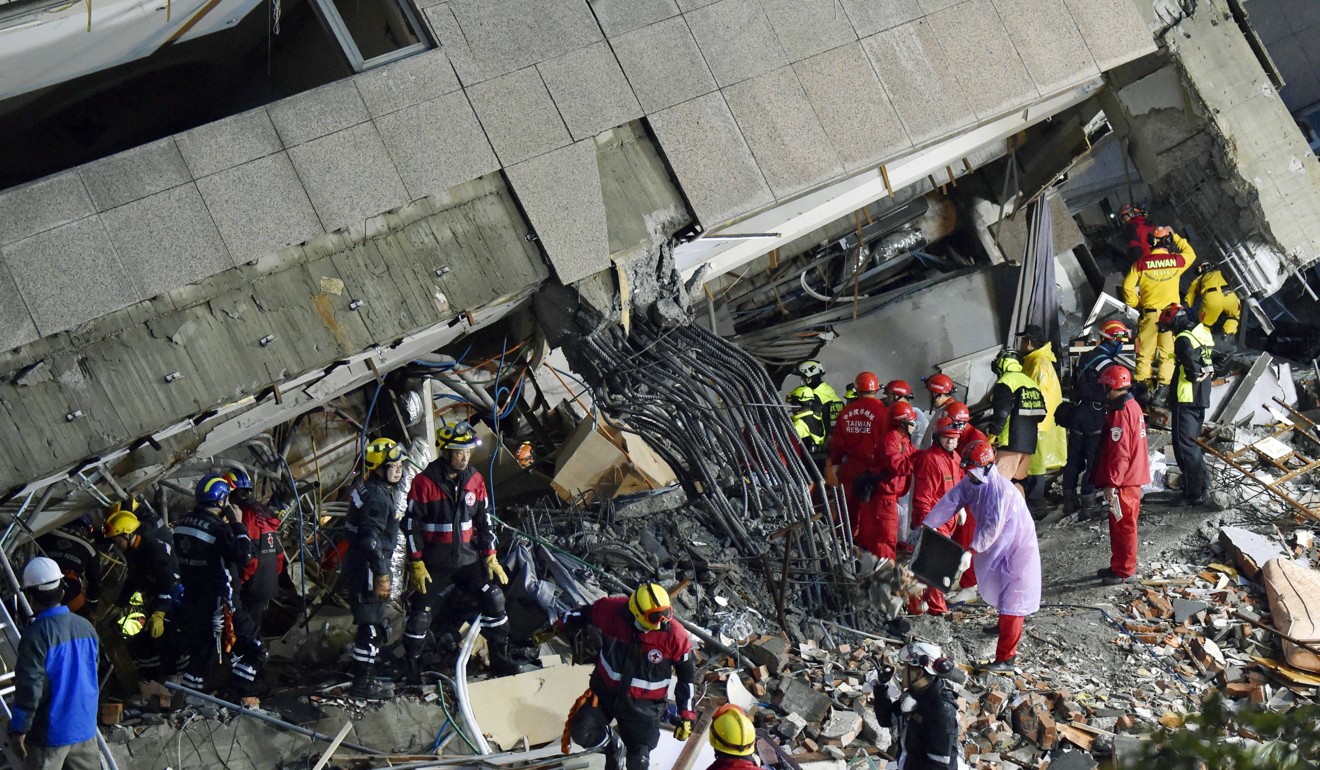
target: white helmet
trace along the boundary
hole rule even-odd
[[[796,371],[800,377],[807,379],[824,375],[825,371],[823,367],[818,361],[812,360],[807,360],[799,364]]]
[[[911,642],[899,651],[900,661],[905,665],[916,668],[921,668],[931,675],[939,675],[947,672],[952,668],[951,661],[944,657],[942,650],[937,644],[923,642]]]
[[[54,560],[46,557],[37,557],[30,560],[23,570],[22,583],[25,589],[49,590],[57,587],[64,576],[62,571]]]

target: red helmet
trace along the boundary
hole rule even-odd
[[[932,393],[943,395],[951,394],[954,389],[954,384],[951,378],[944,374],[938,373],[925,378],[925,385],[927,390]]]
[[[1108,320],[1101,326],[1100,331],[1101,335],[1107,340],[1118,340],[1124,342],[1131,340],[1131,332],[1129,328],[1122,320]]]
[[[960,423],[969,423],[971,418],[970,412],[965,403],[958,401],[954,401],[945,406],[945,414],[955,422]]]
[[[880,390],[880,383],[878,378],[873,372],[865,371],[857,375],[854,383],[859,394],[868,393],[874,393]]]
[[[937,437],[954,438],[960,437],[964,431],[966,423],[962,422],[956,422],[947,415],[938,419],[935,426],[936,433]]]
[[[1132,374],[1125,366],[1118,364],[1111,364],[1104,369],[1099,376],[1099,383],[1112,390],[1117,390],[1130,388],[1132,384]]]
[[[906,381],[900,380],[893,380],[885,385],[885,393],[892,396],[911,397],[912,393],[912,389]]]
[[[917,411],[911,404],[905,401],[898,401],[890,407],[889,417],[891,421],[910,424],[915,424],[918,419]]]
[[[1164,308],[1161,312],[1157,323],[1161,326],[1171,326],[1177,316],[1183,309],[1179,304],[1173,303]]]
[[[964,470],[977,467],[984,468],[994,464],[996,458],[995,451],[988,442],[978,440],[967,447],[964,451],[961,466]]]

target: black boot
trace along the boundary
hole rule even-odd
[[[349,693],[350,697],[368,700],[381,700],[393,698],[395,694],[393,682],[375,677],[376,666],[370,663],[359,663]]]
[[[487,639],[491,673],[496,676],[511,676],[530,669],[530,667],[526,668],[512,657],[510,653],[508,637],[496,640]]]
[[[1077,492],[1070,490],[1064,493],[1064,504],[1063,511],[1065,515],[1071,515],[1078,512],[1080,508]]]

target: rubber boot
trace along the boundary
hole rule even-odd
[[[349,690],[349,695],[354,698],[369,700],[382,700],[395,697],[394,684],[386,680],[378,679],[375,675],[375,666],[368,664],[359,665],[352,684]]]
[[[491,673],[496,676],[509,676],[521,673],[525,670],[522,665],[511,656],[509,648],[509,639],[505,637],[497,640],[487,639]]]

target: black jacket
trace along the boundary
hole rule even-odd
[[[233,601],[235,588],[240,584],[240,566],[248,563],[252,558],[250,537],[243,523],[227,522],[208,509],[197,508],[176,526],[174,536],[185,604],[191,604],[194,597],[204,600],[218,596]]]
[[[359,563],[369,572],[368,585],[376,576],[390,573],[390,561],[398,541],[401,517],[396,514],[404,491],[402,483],[391,486],[374,474],[359,487],[354,490],[350,497],[350,506],[346,519],[350,563]]]
[[[119,607],[127,607],[133,594],[138,592],[142,594],[145,610],[149,614],[159,611],[169,611],[176,602],[179,583],[178,568],[171,544],[162,538],[159,533],[138,529],[138,547],[130,547],[125,551],[126,565],[126,578],[116,603]]]
[[[959,728],[956,696],[943,679],[935,677],[930,684],[920,691],[903,693],[897,703],[889,699],[886,685],[878,685],[874,702],[876,714],[881,726],[887,726],[896,722],[900,726],[901,744],[901,756],[906,756],[904,770],[956,770],[961,751],[958,741]],[[915,707],[905,713],[900,707],[906,694],[915,698]]]
[[[77,587],[70,586],[70,581],[66,580],[66,604],[80,593],[85,594],[85,601],[94,602],[100,597],[102,571],[98,552],[91,542],[87,531],[88,525],[75,521],[38,538],[37,543],[45,554],[56,562],[62,571],[75,574],[82,585]]]

